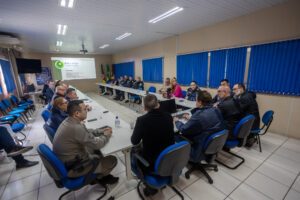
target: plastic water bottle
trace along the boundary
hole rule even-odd
[[[120,118],[119,120],[118,116],[116,116],[115,121],[115,127],[118,128],[120,127]]]

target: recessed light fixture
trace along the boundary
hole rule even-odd
[[[68,27],[69,26],[65,25],[58,24],[57,27],[57,34],[60,35],[65,35]]]
[[[62,46],[63,42],[61,41],[57,41],[56,44],[56,46]]]
[[[159,16],[148,21],[150,23],[155,23],[164,19],[183,10],[183,8],[181,7],[176,7],[166,12]]]
[[[103,49],[111,45],[107,44],[105,44],[99,47],[99,48]]]
[[[133,34],[131,33],[125,32],[127,33],[125,33],[121,35],[114,39],[118,40],[121,40]]]
[[[74,0],[62,0],[60,2],[60,6],[62,7],[66,7],[66,6],[69,8],[73,8],[74,4]],[[67,6],[67,1],[68,1],[68,5]]]

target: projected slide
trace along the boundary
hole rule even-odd
[[[69,58],[55,57],[51,57],[53,75],[55,80],[64,80],[85,79],[95,79],[96,77],[95,61],[94,58]]]

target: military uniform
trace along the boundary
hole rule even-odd
[[[187,93],[187,99],[191,101],[196,101],[197,93],[199,91],[201,91],[199,87],[196,87],[195,90],[192,90],[192,88],[188,88]]]

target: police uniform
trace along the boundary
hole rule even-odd
[[[191,89],[193,88],[188,88],[187,93],[188,100],[192,101],[196,101],[197,93],[199,91],[201,91],[199,87],[195,87],[197,88],[194,90]]]
[[[96,155],[94,151],[99,151],[110,140],[110,135],[100,134],[100,129],[87,129],[84,124],[82,124],[78,121],[72,117],[67,117],[61,124],[57,130],[53,142],[53,151],[58,158],[67,166],[71,162],[84,160],[90,158],[97,155],[100,159],[99,163],[94,173],[102,174],[100,178],[109,174],[117,164],[117,160],[116,157],[112,156],[103,157],[101,153]],[[79,177],[84,175],[91,169],[92,165],[88,162],[84,167],[77,170],[70,169],[68,172],[68,177]]]

